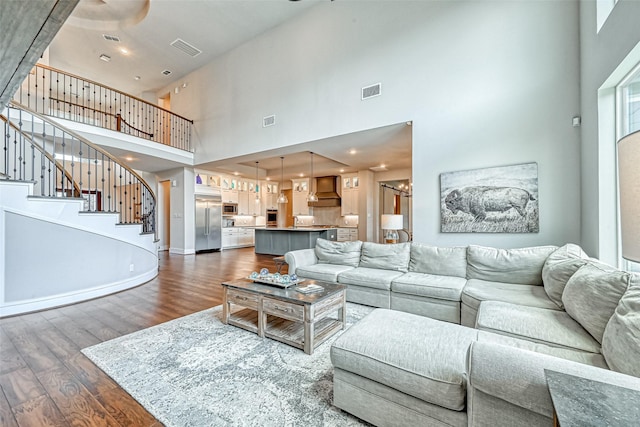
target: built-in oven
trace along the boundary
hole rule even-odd
[[[266,226],[277,226],[278,215],[278,211],[275,209],[267,209],[266,214]]]
[[[228,216],[233,215],[237,215],[238,211],[238,207],[237,203],[223,203],[222,208],[222,214]]]

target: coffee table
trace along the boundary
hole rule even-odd
[[[240,279],[223,283],[223,323],[236,326],[258,334],[258,336],[270,338],[304,350],[308,354],[312,354],[314,348],[346,326],[346,286],[313,280],[306,280],[300,285],[317,284],[325,289],[320,292],[305,294],[297,291],[295,286],[284,288],[254,282],[248,279]],[[232,310],[232,305],[238,306],[239,310]],[[337,316],[331,316],[337,312]]]

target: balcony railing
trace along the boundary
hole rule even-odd
[[[34,195],[53,198],[81,197],[85,200],[83,211],[88,212],[118,213],[122,224],[141,224],[143,233],[155,233],[156,198],[153,191],[137,173],[100,148],[81,136],[61,126],[50,119],[12,101],[5,111],[7,116],[0,114],[0,124],[3,128],[2,150],[0,154],[0,178],[21,181],[30,181],[34,183]]]
[[[93,81],[44,65],[36,64],[14,96],[14,101],[40,114],[69,120],[128,134],[187,151],[192,152],[190,137],[193,121],[180,116],[136,97]]]

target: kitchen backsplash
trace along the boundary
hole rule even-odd
[[[358,226],[358,215],[341,216],[341,207],[315,207],[313,210],[313,216],[300,216],[297,223],[299,226],[322,225],[353,226]]]

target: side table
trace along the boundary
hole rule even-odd
[[[563,373],[545,369],[545,374],[554,409],[554,426],[570,427],[575,426],[638,426],[640,422],[640,391]]]

